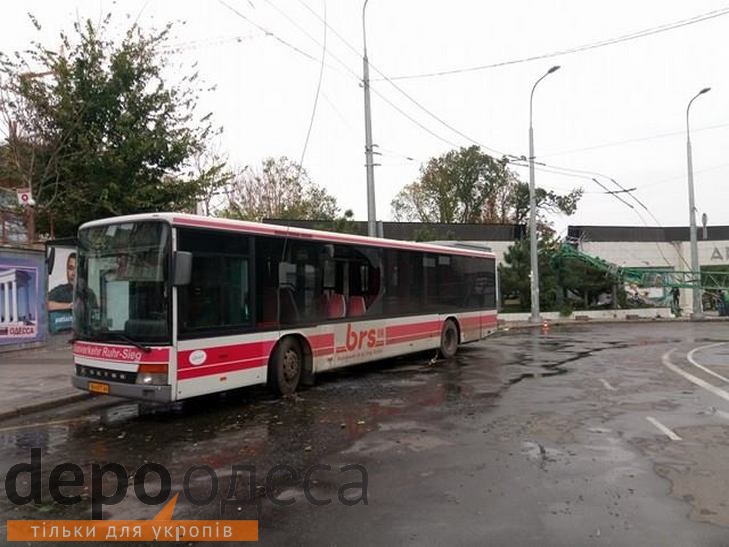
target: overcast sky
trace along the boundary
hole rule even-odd
[[[706,211],[710,225],[729,224],[729,14],[634,40],[556,57],[436,77],[394,80],[403,91],[457,132],[437,121],[382,79],[467,68],[560,51],[687,19],[729,6],[729,1],[586,1],[370,0],[367,9],[368,53],[371,61],[373,138],[382,153],[375,174],[378,219],[391,219],[390,201],[402,187],[416,179],[421,163],[454,147],[477,143],[500,152],[527,156],[529,94],[533,83],[555,63],[563,67],[538,85],[533,107],[537,159],[550,165],[601,172],[632,189],[664,226],[688,224],[685,116],[687,101],[704,86],[713,88],[690,108],[698,217]],[[112,11],[119,26],[138,17],[141,25],[159,27],[169,21],[179,21],[172,42],[181,46],[179,61],[190,67],[194,62],[206,83],[217,86],[200,103],[224,128],[222,147],[236,165],[258,165],[263,157],[286,155],[297,161],[301,157],[318,83],[324,26],[318,16],[328,19],[327,53],[318,105],[304,164],[313,179],[336,196],[342,208],[352,208],[357,219],[366,219],[363,103],[361,86],[362,2],[344,0],[278,0],[224,0],[242,14],[238,16],[220,2],[75,0],[52,2],[33,1],[5,3],[0,48],[4,53],[26,48],[33,38],[53,47],[61,29],[69,29],[74,21]],[[537,171],[537,185],[563,192],[579,184],[587,191],[575,216],[555,220],[559,230],[568,224],[643,224],[637,214],[589,180]],[[35,14],[44,28],[39,34],[28,20],[27,11]],[[635,205],[650,226],[657,222]],[[527,169],[519,168],[523,180],[528,180]],[[410,120],[386,101],[402,109]]]

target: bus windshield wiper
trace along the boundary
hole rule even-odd
[[[151,347],[148,346],[134,340],[123,334],[119,333],[113,333],[121,340],[131,344],[141,350],[147,353],[151,352]]]
[[[114,337],[120,340],[128,343],[147,353],[151,352],[151,347],[145,345],[132,339],[124,334],[119,332],[114,331],[110,331],[107,329],[102,330],[98,330],[97,333],[104,334],[107,340],[111,339]]]

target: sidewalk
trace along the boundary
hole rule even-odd
[[[71,333],[49,335],[47,346],[41,348],[29,349],[0,353],[0,420],[6,418],[86,399],[88,395],[71,386],[71,377],[73,370],[73,360],[69,341]]]
[[[685,309],[683,314],[677,317],[672,315],[669,308],[637,308],[633,309],[576,311],[565,318],[557,312],[541,312],[542,323],[550,326],[609,323],[638,323],[661,322],[682,322],[691,321],[691,310]],[[498,325],[499,329],[508,330],[512,328],[518,328],[539,326],[531,321],[531,314],[527,312],[519,312],[517,313],[499,313]],[[729,317],[719,317],[716,311],[704,311],[704,316],[697,321],[708,322],[729,322]]]

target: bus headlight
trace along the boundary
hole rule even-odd
[[[164,385],[168,384],[168,364],[164,363],[142,363],[139,367],[136,380],[136,384],[149,385]]]

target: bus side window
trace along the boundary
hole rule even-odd
[[[250,321],[249,305],[250,289],[250,278],[248,252],[249,239],[235,234],[223,234],[191,229],[179,229],[178,248],[193,253],[191,280],[188,285],[178,288],[179,302],[178,316],[180,333],[183,334],[246,328]]]
[[[363,247],[358,247],[353,250],[349,259],[347,269],[347,288],[348,316],[355,317],[364,315],[373,316],[383,314],[383,293],[381,279],[383,274],[382,263],[382,250]]]

